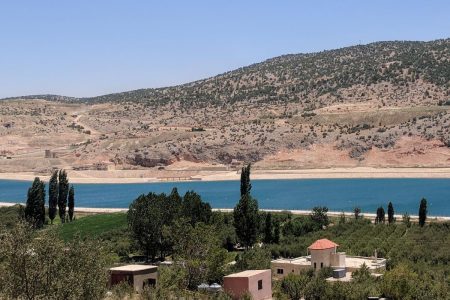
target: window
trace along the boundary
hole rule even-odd
[[[316,269],[316,262],[314,262],[314,269]]]
[[[258,290],[264,289],[263,288],[263,284],[262,280],[258,280]]]
[[[323,268],[323,262],[321,262],[321,266],[319,267]]]
[[[277,274],[283,274],[284,272],[284,270],[282,269],[277,269]]]

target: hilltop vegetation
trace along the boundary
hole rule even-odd
[[[375,86],[380,83],[395,86],[397,91],[406,90],[412,85],[429,85],[422,95],[438,101],[442,96],[449,96],[448,92],[450,73],[449,55],[450,39],[428,42],[411,42],[407,41],[379,42],[308,54],[295,54],[285,55],[222,74],[211,78],[173,87],[154,89],[144,89],[95,97],[77,99],[89,102],[141,102],[151,105],[162,105],[175,102],[186,108],[233,104],[237,102],[263,102],[282,104],[289,102],[298,102],[318,108],[335,103],[348,102],[351,97],[353,101],[364,100],[364,95],[346,95],[344,100],[342,90],[360,86]],[[39,98],[49,100],[76,100],[77,98],[53,95],[26,96],[25,98]]]

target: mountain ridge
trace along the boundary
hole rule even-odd
[[[450,38],[430,41],[380,41],[362,45],[357,45],[316,52],[292,54],[286,54],[267,59],[263,61],[225,72],[209,77],[177,85],[155,88],[145,88],[101,95],[92,97],[74,97],[62,95],[47,94],[39,95],[30,95],[4,98],[0,100],[17,99],[41,99],[53,101],[80,101],[88,103],[92,103],[112,101],[142,101],[146,99],[151,101],[155,101],[164,96],[159,93],[172,93],[174,100],[180,100],[181,95],[176,95],[176,90],[193,88],[202,89],[201,85],[212,81],[222,80],[230,77],[242,75],[242,72],[248,72],[257,73],[258,71],[271,72],[270,67],[279,68],[280,66],[286,68],[288,73],[294,68],[306,63],[311,63],[307,60],[314,58],[321,59],[321,56],[335,55],[341,58],[344,54],[349,52],[358,55],[366,55],[364,52],[374,55],[375,54],[380,55],[381,47],[387,48],[394,51],[402,47],[408,47],[415,52],[420,51],[424,54],[430,55],[423,48],[429,47],[433,51],[443,45],[449,51]],[[441,71],[446,72],[439,76],[434,76],[430,75],[426,68],[422,68],[429,82],[440,84],[449,84],[444,82],[446,76],[450,77],[450,68],[447,64]],[[414,69],[414,63],[424,58],[413,54],[411,61],[400,61],[408,67],[412,66]],[[371,84],[377,82],[377,78],[366,78],[362,83]],[[382,74],[373,72],[373,77],[382,76]],[[353,84],[361,83],[361,81],[355,81]],[[290,61],[297,66],[289,65]],[[267,83],[268,87],[273,84]],[[404,52],[404,48],[399,50]]]

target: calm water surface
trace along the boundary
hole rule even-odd
[[[332,211],[352,211],[355,206],[361,207],[364,212],[375,212],[377,207],[382,205],[386,208],[389,201],[393,202],[396,213],[404,213],[417,214],[420,198],[425,197],[428,201],[429,215],[450,216],[450,179],[297,179],[295,180],[253,180],[251,194],[258,199],[260,208],[273,209],[310,209],[315,206],[326,206]],[[233,208],[239,198],[239,181],[200,182],[121,184],[74,184],[76,195],[76,206],[81,207],[108,208],[127,208],[131,201],[141,194],[151,192],[159,193],[163,192],[169,193],[173,187],[177,187],[181,195],[188,190],[193,190],[197,192],[215,208]],[[0,202],[25,202],[27,190],[32,182],[7,180],[0,180]]]

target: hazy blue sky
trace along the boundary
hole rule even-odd
[[[309,52],[383,40],[430,40],[450,37],[450,1],[417,0],[393,1],[338,0],[322,1],[234,1],[230,0],[184,1],[114,1],[76,0],[70,1],[26,0],[8,1],[0,2],[0,97],[47,93],[75,96],[91,96],[139,88],[156,87],[178,84],[207,77],[282,54]]]

